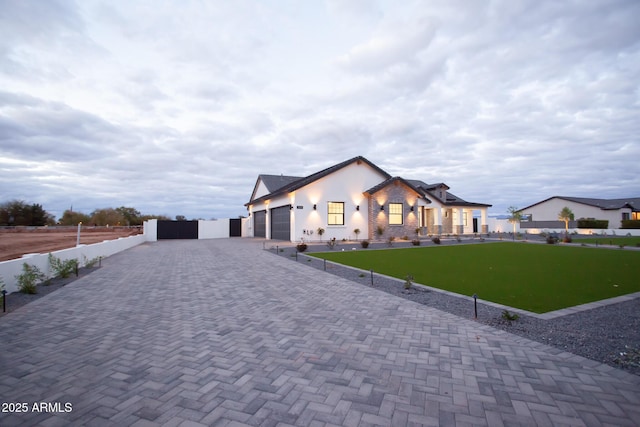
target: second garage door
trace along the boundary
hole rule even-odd
[[[290,241],[290,235],[291,217],[290,215],[291,205],[287,205],[280,207],[271,209],[271,239]]]

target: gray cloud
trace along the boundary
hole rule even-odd
[[[634,1],[556,2],[518,1],[447,1],[403,3],[402,7],[385,2],[331,1],[320,4],[289,4],[274,8],[260,2],[183,2],[179,4],[148,2],[0,2],[0,159],[1,198],[38,202],[59,215],[69,206],[90,211],[99,207],[129,205],[150,213],[209,218],[241,215],[258,173],[309,174],[354,156],[362,154],[392,174],[449,184],[457,196],[494,205],[494,213],[503,213],[509,205],[523,206],[557,194],[594,197],[638,196],[636,159],[640,158],[639,86],[640,82],[640,4]]]

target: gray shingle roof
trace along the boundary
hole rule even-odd
[[[289,184],[282,186],[268,194],[254,200],[252,200],[247,204],[257,202],[278,196],[282,194],[294,191],[307,185],[319,179],[345,167],[355,162],[364,162],[384,176],[385,178],[389,178],[392,176],[362,156],[358,156],[340,163],[315,173],[306,177],[300,178],[289,183]]]
[[[267,188],[271,194],[272,193],[287,185],[289,185],[294,182],[298,180],[302,179],[302,177],[287,176],[281,175],[272,175],[260,174],[259,177]]]
[[[518,211],[523,211],[532,207],[543,203],[549,200],[556,198],[565,200],[596,207],[605,210],[615,210],[627,207],[635,211],[640,211],[640,198],[636,197],[615,199],[606,199],[588,198],[578,197],[558,196],[554,196],[541,201],[521,209]]]
[[[260,178],[270,192],[270,193],[255,199],[255,188],[250,201],[245,206],[291,192],[310,184],[315,181],[347,166],[355,162],[363,162],[367,164],[382,175],[386,180],[365,192],[372,194],[388,184],[394,180],[400,180],[426,199],[426,200],[431,201],[427,196],[440,200],[430,191],[442,186],[449,188],[445,183],[427,184],[419,180],[406,180],[400,177],[393,177],[383,170],[362,156],[358,156],[335,165],[305,177],[300,178],[298,177],[278,175],[259,175]],[[489,207],[492,205],[471,202],[467,202],[446,191],[446,201],[442,201],[445,205]]]
[[[414,191],[419,195],[426,199],[430,203],[431,201],[426,197],[425,192],[420,189],[414,185],[408,180],[406,180],[400,177],[396,176],[397,177],[392,177],[387,179],[379,184],[365,191],[367,193],[373,195],[373,194],[396,181],[402,183]]]

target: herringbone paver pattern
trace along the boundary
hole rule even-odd
[[[640,377],[430,308],[411,303],[262,251],[262,244],[248,239],[197,241],[175,241],[146,244],[106,259],[102,269],[0,319],[0,394],[2,402],[71,402],[72,412],[0,413],[0,425],[177,426],[266,426],[551,425],[556,426],[637,425],[640,418]]]

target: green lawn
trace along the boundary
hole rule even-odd
[[[589,247],[503,242],[481,244],[419,247],[413,248],[316,253],[313,256],[399,278],[403,278],[408,274],[414,275],[415,282],[469,296],[477,292],[479,298],[538,313],[546,312],[612,297],[640,291],[640,251],[601,249]]]
[[[594,244],[596,243],[606,245],[616,245],[635,246],[640,245],[640,236],[626,236],[622,237],[608,236],[591,237],[585,238],[574,236],[573,243],[583,243]]]

